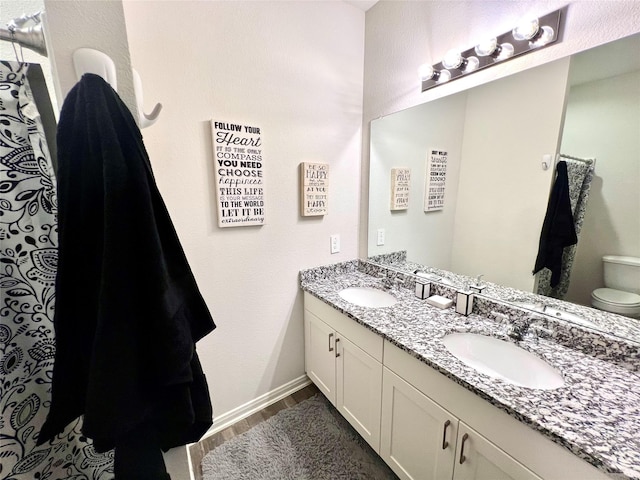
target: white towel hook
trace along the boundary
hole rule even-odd
[[[134,69],[132,69],[133,73],[133,79],[134,89],[139,115],[139,124],[141,129],[153,125],[157,120],[162,108],[162,103],[157,103],[149,115],[143,112],[143,92],[142,83],[138,72]]]
[[[117,90],[117,77],[115,64],[111,58],[104,53],[94,49],[88,48],[79,48],[73,52],[73,59],[76,75],[78,80],[86,73],[92,73],[100,76],[111,85],[114,90]],[[138,112],[139,125],[141,129],[153,125],[157,120],[163,105],[158,102],[149,114],[143,113],[143,90],[140,77],[136,70],[132,68],[133,78],[133,84]]]
[[[79,48],[73,52],[73,60],[77,79],[79,80],[85,73],[90,73],[98,75],[111,85],[114,90],[117,90],[117,77],[115,64],[111,58],[103,52],[89,48]]]

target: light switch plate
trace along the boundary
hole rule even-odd
[[[384,245],[385,241],[385,229],[381,228],[377,229],[377,246],[381,246]]]
[[[331,235],[330,240],[331,254],[339,253],[340,251],[340,236],[337,234],[333,235]]]

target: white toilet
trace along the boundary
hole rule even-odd
[[[605,288],[598,288],[592,292],[592,306],[598,309],[634,318],[640,318],[640,257],[605,255],[603,259]]]

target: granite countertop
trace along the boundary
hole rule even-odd
[[[486,334],[506,339],[506,325],[475,313],[466,317],[455,313],[453,308],[442,310],[431,306],[416,297],[409,288],[396,287],[390,292],[400,301],[391,307],[377,308],[359,307],[344,300],[337,294],[341,289],[354,286],[381,286],[381,280],[360,270],[358,261],[344,263],[329,269],[322,267],[301,272],[301,285],[303,289],[386,339],[467,389],[556,442],[599,469],[618,478],[640,480],[640,361],[634,353],[633,361],[617,361],[616,356],[606,359],[531,333],[518,343],[521,347],[539,356],[563,374],[565,386],[552,390],[543,390],[520,387],[483,374],[464,364],[448,352],[439,339],[452,332],[469,332]],[[581,330],[571,326],[571,335]]]
[[[529,305],[544,304],[547,308],[551,307],[571,315],[576,315],[582,318],[588,317],[598,330],[640,343],[640,321],[618,315],[550,297],[542,297],[536,294],[489,282],[483,281],[483,296],[502,300],[515,304]],[[420,264],[406,259],[406,252],[402,251],[391,254],[380,255],[376,257],[374,262],[386,267],[407,273],[412,273],[416,271],[427,271],[436,277],[440,276],[449,284],[460,287],[474,283],[474,278],[431,267],[426,267]]]

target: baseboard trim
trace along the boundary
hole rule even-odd
[[[250,416],[255,413],[311,384],[309,377],[305,374],[238,407],[226,413],[214,418],[213,424],[201,439],[201,441]],[[193,467],[190,453],[188,453],[188,458],[191,477],[193,480]],[[186,451],[189,452],[188,446]]]

